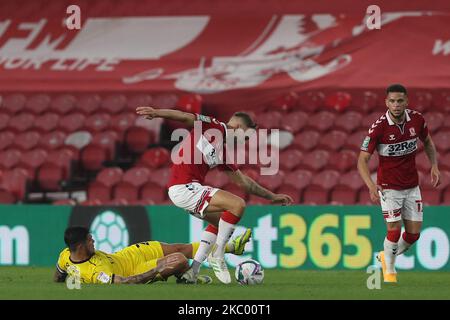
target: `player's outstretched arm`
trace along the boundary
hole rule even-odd
[[[289,195],[281,194],[276,194],[258,184],[258,183],[243,173],[239,170],[232,172],[227,172],[227,173],[231,180],[245,191],[250,194],[256,195],[265,199],[269,200],[275,204],[289,205],[294,201]]]
[[[430,135],[428,135],[424,141],[424,149],[426,154],[429,159],[431,166],[431,182],[434,187],[437,187],[440,183],[440,172],[438,168],[437,159],[436,154],[437,154],[434,142],[432,140]]]
[[[65,274],[61,273],[58,269],[56,269],[54,275],[54,279],[53,277],[54,282],[64,282],[67,276],[67,274]]]
[[[150,120],[154,118],[162,118],[182,122],[192,127],[196,118],[194,114],[189,113],[176,110],[166,109],[157,109],[150,107],[143,106],[135,109],[137,114],[145,117],[145,118]]]
[[[370,160],[371,154],[367,152],[363,151],[361,151],[358,160],[357,167],[360,175],[363,180],[367,186],[368,187],[371,199],[374,202],[379,202],[380,200],[379,192],[382,192],[382,188],[374,183],[370,175],[370,172],[368,164],[369,160]]]

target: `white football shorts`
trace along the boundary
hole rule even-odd
[[[191,214],[201,219],[205,218],[204,217],[204,211],[209,204],[210,200],[215,193],[220,190],[209,186],[204,186],[196,182],[192,182],[192,183],[176,185],[169,187],[168,192],[169,197],[176,206],[186,210]]]
[[[401,190],[385,189],[380,196],[381,208],[386,222],[394,222],[399,221],[402,219],[413,221],[423,221],[423,204],[419,186],[409,189]]]

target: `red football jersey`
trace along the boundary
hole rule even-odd
[[[224,160],[226,154],[224,145],[226,137],[227,129],[226,124],[207,116],[196,114],[196,123],[188,136],[184,138],[179,146],[178,157],[171,167],[171,172],[168,187],[175,185],[184,184],[194,182],[198,182],[202,184],[209,170],[216,167],[220,170],[225,170],[234,171],[239,170],[237,166]],[[193,131],[201,125],[201,129],[197,134]]]
[[[424,141],[428,135],[428,130],[425,120],[421,114],[412,110],[406,109],[406,119],[404,123],[400,124],[394,123],[391,119],[388,111],[377,120],[370,128],[367,135],[362,144],[361,150],[372,154],[376,148],[379,156],[379,165],[377,173],[377,182],[382,188],[400,190],[412,188],[418,186],[418,175],[415,163],[415,157],[418,147],[418,139]]]

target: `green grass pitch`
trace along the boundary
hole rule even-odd
[[[210,269],[203,269],[204,273],[210,274],[215,281],[210,285],[196,286],[177,285],[174,278],[167,281],[148,285],[118,285],[114,286],[96,285],[82,285],[80,290],[69,290],[64,283],[52,283],[54,268],[20,267],[0,267],[0,299],[135,299],[174,300],[195,299],[206,300],[210,299],[219,300],[230,299],[234,300],[295,299],[431,299],[450,299],[450,272],[413,272],[405,271],[399,273],[399,283],[390,285],[381,283],[381,289],[369,290],[365,284],[369,275],[364,270],[354,271],[316,271],[282,270],[265,270],[264,284],[257,286],[244,286],[234,283],[227,285],[221,284],[214,276]]]

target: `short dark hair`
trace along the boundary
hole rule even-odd
[[[253,120],[250,115],[244,112],[237,112],[233,114],[233,117],[238,117],[243,120],[244,124],[249,128],[257,129],[257,125]]]
[[[403,85],[399,84],[393,84],[389,86],[388,86],[386,90],[386,94],[389,94],[391,92],[396,92],[405,93],[403,94],[407,95],[407,91],[405,87]]]
[[[71,226],[73,227],[68,227],[65,231],[64,236],[64,240],[66,244],[71,252],[75,251],[78,244],[82,243],[87,240],[88,234],[90,233],[88,228],[81,226]]]

